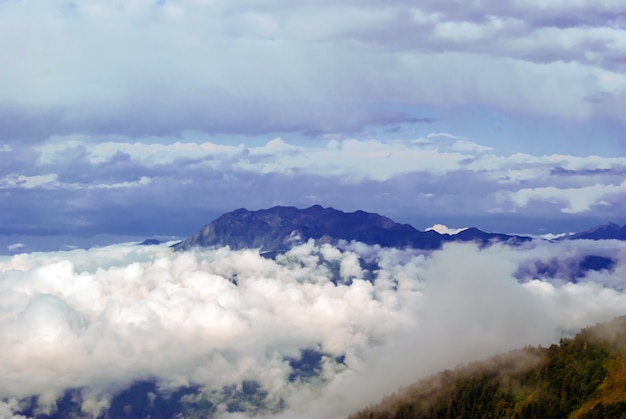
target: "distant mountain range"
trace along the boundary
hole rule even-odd
[[[600,225],[583,232],[563,236],[561,239],[577,239],[600,240],[614,239],[619,240],[626,240],[626,225],[620,227],[618,224],[612,223],[607,223],[609,224]]]
[[[258,249],[265,254],[283,252],[310,239],[323,243],[335,244],[340,240],[355,241],[387,247],[425,249],[438,249],[446,242],[475,242],[483,246],[496,242],[506,243],[516,245],[533,239],[527,236],[485,232],[477,228],[468,228],[456,234],[441,234],[434,230],[420,231],[408,224],[401,224],[379,214],[359,211],[347,213],[330,207],[326,208],[319,205],[315,205],[304,210],[289,206],[278,206],[268,209],[252,211],[242,208],[222,215],[205,226],[190,237],[172,246],[176,250],[185,250],[194,247],[211,247],[228,246],[234,250],[248,248]],[[562,236],[557,240],[573,240],[577,239],[598,240],[614,239],[619,240],[626,240],[626,225],[620,226],[614,223],[608,223],[586,231]],[[147,241],[141,244],[154,244]]]
[[[277,206],[269,209],[250,211],[242,208],[222,215],[185,240],[173,246],[174,250],[184,250],[194,247],[228,246],[233,249],[253,248],[258,249],[263,253],[280,253],[288,250],[295,245],[314,239],[321,243],[335,243],[341,240],[362,242],[368,244],[377,244],[384,247],[409,247],[417,249],[438,249],[446,242],[476,242],[483,246],[495,242],[503,242],[515,244],[531,241],[530,237],[485,232],[475,228],[469,228],[453,235],[439,233],[435,231],[420,231],[408,224],[400,224],[378,214],[359,211],[348,213],[332,208],[324,208],[318,204],[305,209],[283,206]]]

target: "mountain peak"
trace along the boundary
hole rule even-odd
[[[626,225],[620,227],[618,224],[611,222],[605,224],[599,225],[588,230],[565,237],[565,238],[570,239],[604,240],[609,239],[626,240]]]
[[[359,210],[348,213],[330,207],[324,208],[318,204],[305,209],[288,206],[277,206],[267,209],[252,211],[241,208],[221,216],[205,226],[189,238],[173,246],[174,250],[184,250],[198,246],[203,247],[228,246],[233,249],[253,248],[265,252],[283,252],[310,239],[331,243],[341,240],[362,242],[368,244],[377,244],[383,247],[409,247],[423,249],[435,249],[449,241],[475,241],[484,246],[492,241],[508,241],[517,242],[531,240],[527,237],[512,236],[484,232],[474,228],[466,230],[454,236],[440,234],[435,231],[422,232],[417,230],[408,224],[400,224],[384,216]]]

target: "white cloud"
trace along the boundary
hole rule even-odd
[[[7,246],[8,250],[12,251],[15,250],[26,247],[26,245],[22,243],[15,243]]]
[[[558,339],[562,330],[573,330],[622,313],[626,300],[623,277],[626,249],[622,243],[576,245],[568,243],[541,244],[517,248],[495,246],[481,251],[472,244],[450,245],[429,255],[410,250],[382,249],[355,243],[339,248],[308,242],[274,261],[263,258],[253,251],[203,250],[173,253],[168,247],[124,245],[56,253],[32,253],[0,258],[0,354],[5,361],[0,366],[0,396],[7,400],[40,393],[51,405],[65,387],[88,387],[82,394],[85,408],[105,405],[111,390],[146,376],[154,376],[166,387],[197,383],[208,391],[250,380],[258,382],[272,397],[286,400],[286,417],[341,417],[390,392],[436,370],[526,344],[547,344]],[[512,276],[520,264],[553,254],[577,258],[589,251],[619,258],[615,271],[596,273],[577,285],[532,281],[521,284]],[[291,369],[285,359],[311,347],[331,355],[324,363],[325,382],[298,383],[287,380]],[[374,283],[365,280],[356,255],[380,263]],[[330,279],[333,265],[351,285],[333,284]],[[345,355],[344,364],[334,361],[332,357]]]
[[[450,150],[454,151],[465,152],[473,152],[475,153],[486,152],[494,149],[491,147],[483,146],[479,144],[466,140],[458,140],[450,146]]]
[[[600,205],[611,205],[610,202],[626,194],[626,180],[617,185],[602,185],[598,184],[586,187],[561,189],[553,186],[521,189],[514,192],[506,193],[506,198],[510,199],[517,208],[527,207],[531,201],[545,201],[560,204],[562,213],[570,213],[574,214],[591,211],[592,207]]]
[[[86,135],[54,136],[37,148],[40,154],[39,164],[65,163],[63,159],[65,152],[69,149],[82,146],[88,153],[89,162],[95,165],[106,162],[119,153],[127,154],[137,161],[150,165],[166,164],[175,162],[182,159],[199,159],[211,156],[227,157],[240,153],[245,149],[243,145],[235,146],[218,144],[206,141],[207,136],[200,133],[186,133],[176,138],[162,138],[156,137],[134,138],[119,136],[108,136],[92,138]],[[165,140],[166,144],[154,143]]]
[[[21,415],[15,413],[20,411],[19,401],[14,398],[9,398],[11,399],[0,401],[0,417],[10,419],[29,419],[25,416]]]
[[[69,165],[68,150],[79,147],[85,151],[88,161],[96,167],[109,161],[119,153],[128,154],[133,161],[149,167],[164,165],[203,167],[220,170],[226,167],[258,173],[272,173],[287,174],[300,173],[327,176],[347,176],[362,179],[385,180],[413,172],[427,172],[438,175],[464,170],[480,173],[487,180],[505,184],[536,182],[538,187],[555,183],[554,170],[558,169],[568,174],[570,181],[577,182],[577,186],[591,186],[600,179],[617,175],[626,170],[626,158],[591,156],[583,157],[558,154],[539,156],[520,153],[501,155],[490,153],[490,148],[464,138],[444,133],[432,133],[423,138],[411,140],[367,140],[351,139],[342,141],[322,140],[306,146],[294,145],[291,141],[275,138],[260,146],[222,144],[206,141],[206,135],[189,133],[183,138],[186,142],[176,141],[169,137],[146,138],[143,143],[127,137],[110,138],[91,143],[86,136],[55,137],[40,146],[39,166]],[[29,183],[52,181],[52,174],[47,177],[36,177]],[[19,180],[14,174],[11,183],[17,185]]]
[[[29,176],[13,174],[0,179],[0,188],[22,188],[29,189],[41,187],[46,188],[55,187],[57,179],[57,174],[50,174]]]
[[[186,164],[214,169],[221,169],[225,167],[257,173],[270,173],[287,174],[296,173],[363,179],[386,180],[392,177],[415,171],[426,171],[440,174],[459,169],[459,162],[469,156],[457,151],[449,152],[445,150],[423,149],[410,142],[402,141],[361,140],[351,139],[339,143],[332,140],[309,146],[297,146],[290,144],[278,137],[269,141],[264,146],[225,145],[209,142],[199,143],[193,142],[166,144],[155,144],[116,142],[108,142],[82,145],[87,152],[90,163],[97,165],[107,162],[118,153],[126,153],[135,161],[150,166],[162,164]],[[40,146],[41,153],[40,164],[65,164],[64,158],[67,150],[77,146],[74,136],[67,139],[57,138]],[[484,149],[478,145],[463,149],[466,153],[479,152]]]
[[[58,181],[58,175],[54,174],[48,174],[46,175],[36,175],[32,176],[16,175],[6,176],[4,179],[0,179],[0,189],[22,188],[27,189],[39,188],[44,189],[69,189],[73,190],[88,189],[114,189],[138,187],[149,185],[152,180],[146,176],[141,176],[137,181],[129,181],[114,183],[106,183],[98,182],[87,186],[76,183],[66,183]]]
[[[148,185],[152,182],[151,178],[146,176],[142,176],[136,181],[127,182],[123,182],[108,184],[100,184],[92,185],[88,186],[88,189],[115,189],[126,188],[139,187]]]
[[[570,234],[574,234],[570,232],[567,233],[548,233],[540,235],[540,237],[546,240],[552,240],[564,237]]]
[[[425,231],[435,231],[441,234],[448,234],[453,235],[458,233],[467,229],[468,228],[450,228],[445,225],[441,224],[436,224],[431,227],[425,229]]]
[[[453,152],[457,152],[473,154],[477,154],[493,150],[493,148],[481,145],[464,137],[459,136],[443,132],[431,133],[427,135],[425,139],[417,139],[412,141],[413,144],[426,145],[434,144],[430,141],[434,141],[440,146],[437,148],[446,149]]]

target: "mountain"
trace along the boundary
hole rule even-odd
[[[384,399],[381,403],[352,415],[349,419],[436,418],[590,418],[626,418],[626,367],[624,349],[626,342],[626,316],[584,329],[572,339],[562,339],[559,345],[553,344],[549,348],[537,347],[528,347],[453,370],[447,370]]]
[[[334,243],[339,240],[356,241],[388,247],[410,247],[418,249],[436,249],[441,247],[443,243],[453,241],[474,241],[486,246],[493,241],[516,243],[532,240],[528,237],[485,232],[475,228],[469,228],[455,235],[441,234],[435,231],[422,232],[407,224],[400,224],[378,214],[359,211],[348,213],[332,208],[324,208],[318,205],[303,209],[281,206],[255,211],[249,211],[243,208],[222,215],[185,240],[173,246],[174,250],[184,250],[194,247],[228,246],[233,249],[252,248],[259,249],[264,253],[283,252],[295,245],[314,239],[324,243]]]
[[[619,240],[626,240],[626,225],[620,227],[618,224],[612,223],[607,223],[609,224],[600,225],[586,231],[564,236],[563,239],[577,239],[600,240],[614,239]]]
[[[143,246],[149,246],[158,245],[162,243],[159,239],[153,238],[148,238],[139,243],[138,244],[138,245]]]

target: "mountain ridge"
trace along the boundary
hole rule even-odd
[[[626,225],[622,226],[612,222],[596,226],[584,231],[567,235],[561,238],[561,240],[573,240],[577,239],[596,240],[607,240],[611,239],[620,240],[626,240]]]
[[[319,205],[314,205],[308,208],[300,209],[290,206],[277,206],[267,209],[252,211],[242,208],[224,214],[204,226],[190,237],[172,246],[176,250],[185,250],[195,247],[228,246],[233,249],[256,248],[263,252],[283,252],[295,245],[313,239],[321,242],[335,243],[340,240],[357,241],[372,245],[377,244],[383,247],[410,247],[418,249],[437,249],[447,242],[464,242],[473,241],[485,246],[494,241],[516,244],[532,240],[530,237],[486,232],[474,227],[466,229],[454,235],[439,233],[433,230],[421,231],[408,224],[397,223],[385,216],[360,210],[348,213],[329,207],[325,208]]]

